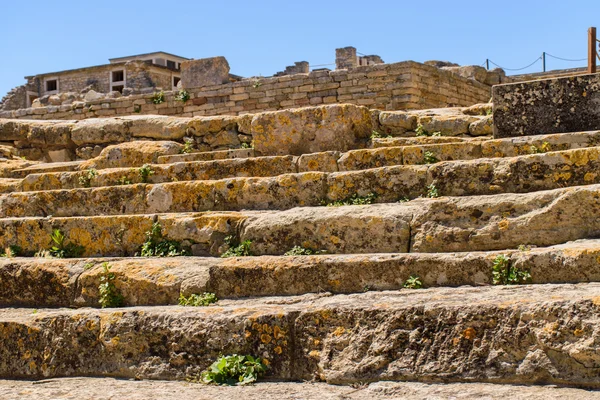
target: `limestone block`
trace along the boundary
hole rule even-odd
[[[476,104],[472,106],[465,108],[462,112],[467,115],[480,116],[492,115],[493,104],[491,103],[483,103],[481,104]]]
[[[476,136],[493,135],[493,120],[492,116],[486,116],[474,122],[469,125],[469,132],[472,136]]]
[[[469,133],[469,125],[477,120],[476,117],[464,115],[435,115],[433,116],[423,116],[419,118],[419,122],[423,127],[424,130],[430,133],[439,132],[444,136],[455,136]]]
[[[338,166],[337,161],[340,157],[341,153],[336,151],[327,151],[329,152],[324,152],[301,155],[298,159],[298,172],[316,171],[329,172],[338,172]]]
[[[395,166],[358,171],[333,173],[328,176],[327,183],[328,188],[327,199],[330,201],[338,201],[346,199],[355,194],[362,196],[366,196],[372,193],[377,196],[376,201],[381,202],[396,202],[404,198],[411,199],[426,194],[427,178],[427,166],[412,166]]]
[[[398,131],[414,131],[417,126],[417,117],[413,114],[402,112],[381,112],[379,116],[379,121],[383,129],[386,133],[390,133]]]
[[[257,254],[281,254],[297,245],[307,248],[325,250],[329,253],[360,253],[407,252],[410,241],[410,233],[409,224],[414,210],[408,205],[376,205],[368,206],[324,207],[316,213],[314,208],[302,207],[275,213],[266,213],[250,216],[241,230],[241,240],[252,240],[252,250]]]
[[[197,88],[207,86],[223,84],[229,82],[229,75],[230,67],[225,57],[219,56],[221,57],[216,57],[197,60],[189,60],[181,63],[181,82],[183,88]]]
[[[48,158],[49,158],[51,162],[61,162],[72,161],[72,157],[70,151],[66,149],[60,149],[62,150],[48,151]]]
[[[133,141],[116,145],[112,145],[105,148],[101,151],[100,155],[83,163],[79,169],[83,170],[91,168],[99,169],[106,168],[131,167],[138,167],[147,163],[156,163],[159,156],[165,155],[178,154],[184,146],[179,143],[168,141]]]
[[[88,144],[97,144],[123,142],[130,140],[129,128],[131,124],[124,119],[116,118],[93,118],[83,120],[76,123],[71,132],[71,138],[76,145],[80,146]]]
[[[352,149],[365,147],[372,130],[371,116],[367,108],[346,104],[341,104],[288,110],[258,114],[253,118],[251,126],[255,150],[258,155],[299,155],[327,151],[346,151]]]
[[[60,96],[56,95],[53,95],[49,97],[48,101],[50,105],[61,105],[62,103]]]
[[[161,140],[174,140],[181,139],[185,136],[190,118],[172,117],[151,115],[145,116],[128,116],[123,118],[129,125],[129,132],[133,137],[150,138]]]
[[[85,94],[84,99],[85,102],[89,102],[97,100],[104,98],[104,94],[96,92],[97,91],[91,90]]]
[[[556,133],[587,131],[600,129],[600,74],[592,74],[544,80],[525,82],[494,86],[493,91],[494,115],[494,137],[498,138]]]

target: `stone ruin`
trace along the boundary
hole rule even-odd
[[[319,398],[328,393],[371,400],[413,392],[413,398],[473,396],[594,398],[588,388],[598,388],[596,335],[599,330],[600,268],[600,142],[597,74],[496,85],[505,75],[441,62],[358,65],[350,49],[341,49],[338,60],[345,69],[230,81],[225,59],[182,61],[181,82],[205,86],[189,89],[190,98],[183,102],[166,93],[164,102],[156,104],[143,95],[95,100],[76,108],[59,105],[5,112],[0,124],[0,346],[0,392],[13,399],[26,392],[43,399],[67,391],[72,395],[132,393],[146,398],[176,391],[189,396],[281,398],[283,392],[302,398]],[[222,355],[253,355],[267,365],[266,382],[251,388],[206,387],[177,381],[194,380]],[[33,385],[25,380],[43,380],[44,385]],[[60,377],[88,377],[72,381]]]

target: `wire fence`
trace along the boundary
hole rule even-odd
[[[556,56],[551,54],[547,52],[544,52],[532,62],[523,67],[517,68],[510,68],[500,65],[494,61],[490,59],[486,59],[480,66],[485,67],[489,70],[491,66],[503,69],[503,70],[513,72],[517,72],[525,70],[530,68],[540,62],[542,63],[542,68],[543,72],[547,72],[546,63],[548,57],[558,60],[566,62],[580,62],[587,61],[587,58],[575,59],[563,57]],[[319,67],[327,67],[332,66],[337,64],[335,63],[326,63],[324,64],[310,65],[311,69]],[[359,56],[367,57],[367,55],[363,53],[357,51],[356,54],[361,55]],[[598,58],[600,59],[600,54],[598,54]]]
[[[551,54],[547,52],[543,52],[541,56],[538,57],[532,62],[523,67],[517,68],[510,68],[502,66],[490,59],[487,59],[480,65],[485,67],[489,70],[491,65],[502,69],[506,71],[516,72],[525,70],[530,68],[540,62],[542,63],[542,68],[543,72],[547,72],[546,63],[548,57],[558,60],[566,62],[580,62],[587,61],[587,58],[575,59],[563,57],[556,56]]]

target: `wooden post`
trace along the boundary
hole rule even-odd
[[[588,74],[592,74],[597,72],[596,65],[596,45],[597,41],[596,28],[591,26],[588,31]]]

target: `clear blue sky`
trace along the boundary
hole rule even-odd
[[[600,25],[600,0],[535,0],[505,1],[390,0],[368,1],[345,0],[263,1],[234,0],[228,1],[75,1],[3,0],[0,9],[0,49],[5,58],[0,65],[0,98],[13,87],[24,83],[23,76],[108,63],[109,58],[161,50],[192,58],[202,58],[223,55],[228,59],[232,73],[244,76],[271,75],[296,61],[308,60],[312,65],[334,63],[336,47],[355,46],[361,54],[379,54],[386,62],[440,60],[446,60],[465,65],[481,64],[488,58],[507,68],[520,68],[530,63],[544,51],[559,57],[578,59],[586,57],[587,27]],[[586,62],[572,63],[548,58],[548,69],[583,66]],[[538,63],[524,72],[540,71],[542,63]]]

